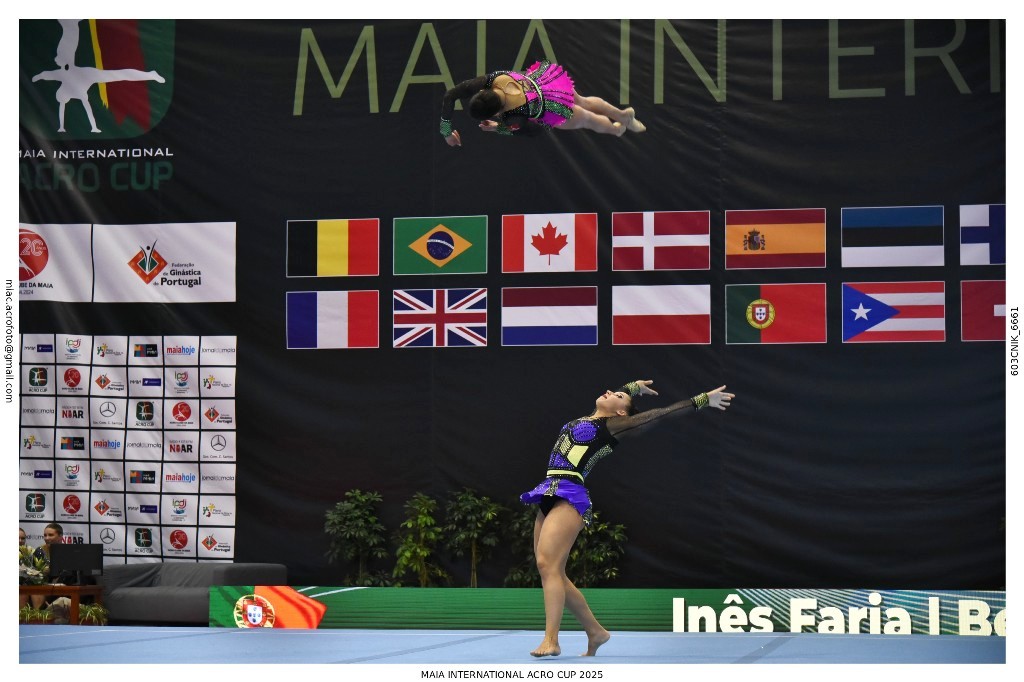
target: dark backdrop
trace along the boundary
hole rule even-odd
[[[655,102],[656,22],[547,21],[528,41],[527,60],[544,55],[545,37],[582,92],[625,106],[621,55],[628,38],[628,104],[636,108],[649,132],[620,138],[559,130],[531,140],[477,134],[465,113],[455,113],[465,146],[451,150],[437,133],[443,83],[409,84],[398,111],[389,111],[423,25],[421,21],[178,21],[174,27],[174,92],[166,117],[132,144],[173,149],[173,179],[154,191],[21,189],[20,221],[101,223],[223,221],[237,222],[237,302],[229,304],[23,304],[21,332],[235,334],[238,338],[238,445],[236,561],[284,561],[294,584],[337,583],[347,570],[325,563],[324,512],[353,487],[382,492],[381,521],[394,530],[403,517],[402,504],[417,490],[439,497],[467,486],[509,506],[539,480],[558,429],[567,419],[587,413],[599,392],[639,377],[655,379],[657,406],[725,383],[738,395],[731,411],[677,420],[619,448],[588,481],[602,519],[626,525],[629,540],[618,586],[998,588],[1005,584],[1005,389],[1001,345],[959,341],[959,281],[1004,278],[1004,266],[959,266],[958,205],[1005,202],[1004,23],[968,20],[951,59],[969,91],[964,93],[940,58],[911,59],[914,94],[908,94],[907,25],[901,21],[839,21],[833,49],[872,48],[830,63],[830,23],[818,21],[749,21],[672,21],[664,47],[663,98]],[[944,280],[947,338],[943,343],[841,344],[841,281]],[[843,270],[839,264],[841,207],[944,205],[946,267]],[[826,282],[829,342],[821,345],[726,346],[723,286],[737,282]],[[726,272],[723,249],[724,210],[809,207],[827,209],[827,269]],[[487,285],[491,293],[488,347],[481,349],[396,350],[389,347],[390,289]],[[713,341],[707,346],[612,346],[610,328],[612,285],[710,283]],[[500,347],[500,286],[598,285],[600,321],[598,346],[565,349]],[[710,271],[628,273],[610,270],[610,214],[645,210],[711,210]],[[595,212],[599,220],[599,261],[596,273],[537,276],[501,275],[499,228],[502,213]],[[487,214],[491,241],[487,274],[399,278],[390,274],[393,217]],[[286,279],[284,253],[286,220],[325,217],[380,217],[382,274],[376,278]],[[377,288],[381,290],[380,350],[285,350],[285,291]],[[526,36],[540,24],[517,20],[479,22],[467,20],[431,23],[454,82],[475,76],[481,49],[486,70],[512,68]],[[364,27],[373,25],[378,113],[370,112],[366,55],[361,55],[340,98],[331,97],[311,56],[304,79],[297,76],[302,30],[309,28],[337,82]],[[914,45],[937,47],[957,40],[955,21],[916,21]],[[22,125],[21,148],[125,146],[123,141],[42,140]],[[727,90],[716,99],[671,40],[673,32],[686,42],[702,68]],[[499,585],[511,559],[499,557],[482,567],[481,585]],[[440,73],[428,39],[413,66],[416,75]],[[458,584],[466,584],[466,567],[443,558]],[[296,80],[305,82],[301,114],[296,115]],[[871,96],[846,96],[853,89],[877,89]],[[830,92],[830,68],[842,92]]]

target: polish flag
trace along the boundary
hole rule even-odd
[[[663,285],[659,286],[614,286],[612,292],[613,334],[613,345],[698,344],[710,344],[710,285]]]

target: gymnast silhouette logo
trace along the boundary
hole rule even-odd
[[[118,127],[129,117],[140,130],[118,130],[114,136],[145,133],[154,123],[154,113],[160,118],[166,109],[166,102],[160,102],[159,111],[154,112],[150,89],[144,83],[148,81],[163,85],[168,81],[160,71],[126,67],[143,65],[143,54],[149,59],[161,50],[153,49],[152,28],[140,32],[138,20],[86,20],[67,19],[58,21],[61,31],[54,60],[58,68],[37,72],[31,82],[47,81],[59,83],[55,93],[57,105],[58,133],[67,133],[69,128],[83,130],[82,126],[75,124],[80,115],[66,108],[70,102],[79,101],[88,120],[91,134],[102,133],[92,103],[101,104],[111,126]],[[76,56],[81,50],[85,62],[91,57],[95,66],[76,64]],[[157,61],[166,60],[167,55],[157,54]],[[81,37],[83,21],[88,35]],[[161,100],[169,100],[169,93],[165,93]],[[42,26],[40,34],[49,30]],[[158,32],[166,32],[166,28],[158,28]],[[161,22],[146,22],[154,25]]]
[[[147,285],[160,274],[167,265],[167,261],[163,257],[156,249],[156,239],[151,246],[141,246],[139,250],[128,263],[129,266]]]

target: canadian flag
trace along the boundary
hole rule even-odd
[[[597,213],[565,213],[561,214],[548,214],[506,215],[502,216],[502,272],[573,272],[597,270]]]

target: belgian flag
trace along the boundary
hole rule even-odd
[[[319,277],[374,276],[379,275],[379,219],[333,219],[329,220],[292,220],[287,223],[287,277]]]

